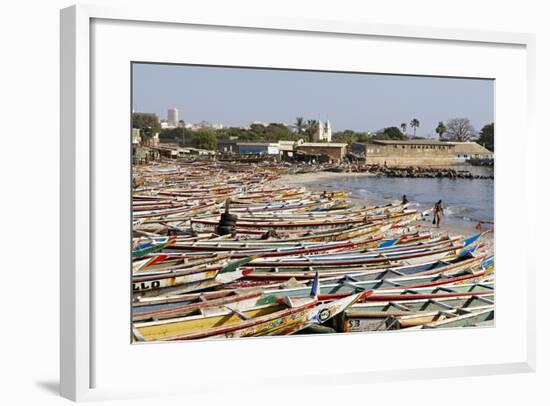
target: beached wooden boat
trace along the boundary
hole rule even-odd
[[[355,305],[347,309],[342,318],[338,320],[336,328],[342,332],[375,331],[415,327],[454,317],[472,312],[494,308],[494,291],[479,292],[475,295],[460,295],[447,298],[385,301],[378,302],[370,301]]]
[[[312,255],[304,257],[289,257],[270,259],[265,259],[261,258],[253,260],[249,265],[255,268],[290,268],[297,267],[302,268],[310,266],[323,267],[342,267],[372,264],[389,264],[393,262],[403,262],[409,265],[438,260],[445,259],[449,260],[464,255],[465,252],[471,252],[479,239],[480,234],[467,238],[457,243],[450,243],[446,246],[440,246],[433,248],[420,248],[403,251],[399,250],[369,253],[356,255],[352,252],[350,256],[343,253],[339,256],[334,256]]]
[[[158,296],[163,296],[169,294],[178,294],[192,292],[208,288],[215,287],[232,282],[241,278],[252,271],[252,268],[242,268],[252,258],[246,258],[227,263],[226,265],[221,265],[191,268],[173,272],[156,273],[132,276],[132,288],[133,294],[143,297]]]
[[[171,237],[163,237],[156,239],[136,239],[133,246],[132,251],[132,258],[140,258],[153,252],[159,251],[166,247],[175,241],[175,238]]]
[[[306,241],[302,242],[269,241],[261,242],[217,240],[190,242],[181,242],[177,240],[163,251],[163,255],[169,252],[179,253],[194,252],[204,253],[221,252],[227,253],[233,257],[252,255],[259,257],[299,255],[305,255],[320,252],[358,248],[369,249],[386,249],[392,247],[398,248],[423,246],[436,241],[450,241],[447,236],[438,236],[431,238],[431,233],[415,234],[391,238],[379,238],[339,241],[332,241],[320,243]]]
[[[224,253],[213,253],[185,254],[175,256],[162,252],[147,255],[132,262],[132,271],[134,276],[154,274],[156,273],[160,274],[164,272],[173,272],[202,266],[215,265],[223,262],[227,262],[231,259],[230,256]]]
[[[391,229],[395,225],[392,223],[388,224],[370,223],[362,226],[347,226],[340,228],[318,231],[300,231],[292,233],[283,233],[266,230],[237,229],[237,238],[244,237],[248,239],[253,238],[260,240],[269,241],[270,243],[309,242],[320,242],[345,241],[353,239],[354,241],[382,239],[381,235]],[[219,241],[231,241],[231,237],[223,236]]]
[[[286,221],[280,221],[275,219],[267,221],[255,220],[242,220],[238,219],[236,223],[237,228],[244,230],[255,230],[259,229],[265,232],[269,230],[274,230],[280,232],[287,230],[328,230],[344,226],[358,225],[368,223],[384,222],[403,223],[416,219],[419,213],[414,210],[402,211],[404,212],[368,216],[359,216],[354,218],[330,219],[324,220],[320,219],[308,220]],[[219,222],[219,217],[211,218],[198,218],[196,217],[190,220],[192,228],[196,231],[212,230],[216,228]]]
[[[228,306],[235,310],[241,310],[251,308],[256,306],[257,301],[262,294],[262,290],[252,290],[241,293],[234,291],[228,291],[203,293],[196,295],[190,295],[188,300],[175,303],[168,298],[164,301],[160,300],[156,301],[144,300],[133,302],[133,321],[160,320],[183,317],[199,312],[203,309],[210,309],[221,308]]]
[[[242,241],[230,239],[226,239],[214,238],[210,233],[210,237],[205,240],[190,241],[189,237],[176,237],[176,241],[168,247],[162,252],[185,252],[189,251],[210,252],[224,252],[228,251],[239,252],[269,250],[296,249],[304,249],[323,246],[332,244],[334,241],[319,242],[305,241],[287,241],[283,239],[274,240],[270,239],[266,240],[246,240]],[[430,232],[421,232],[416,231],[411,233],[406,233],[396,236],[383,237],[381,236],[365,239],[361,238],[352,238],[345,240],[338,239],[337,243],[357,243],[364,247],[369,247],[373,248],[405,245],[424,241],[442,236],[434,235]],[[340,230],[343,233],[351,230],[348,228]],[[353,228],[354,231],[359,228]]]
[[[481,271],[477,273],[450,277],[439,274],[417,277],[399,278],[383,280],[374,280],[356,283],[344,281],[334,284],[320,284],[320,292],[319,297],[323,300],[332,300],[342,298],[358,292],[373,290],[367,300],[384,300],[392,298],[412,298],[416,296],[431,295],[443,295],[467,292],[471,288],[475,290],[491,290],[493,284],[480,284],[472,285],[485,273]],[[258,300],[258,304],[267,304],[278,300],[283,297],[299,297],[304,296],[309,288],[297,287],[284,289],[265,289],[262,297]],[[461,283],[456,289],[448,291],[446,285]],[[439,290],[440,286],[446,287]]]
[[[461,263],[442,266],[437,274],[429,273],[414,277],[401,275],[388,279],[375,279],[370,275],[360,280],[361,275],[354,277],[346,275],[337,280],[324,280],[319,273],[319,294],[324,299],[334,299],[357,292],[369,290],[374,290],[372,294],[373,300],[383,294],[401,295],[404,289],[421,288],[430,288],[422,290],[421,294],[445,293],[444,291],[435,289],[439,286],[459,283],[463,284],[452,292],[464,292],[468,290],[472,283],[477,283],[485,279],[488,271],[479,266],[485,259],[481,257],[463,261],[465,266],[457,267]],[[224,289],[216,292],[172,295],[168,297],[152,298],[141,298],[134,301],[134,306],[151,309],[158,307],[163,308],[167,305],[174,306],[181,306],[201,300],[216,299],[228,293],[241,292],[258,292],[258,288],[263,290],[262,296],[254,303],[258,305],[273,303],[286,296],[299,297],[307,295],[312,286],[297,283],[284,283],[262,285],[252,285],[248,287],[240,283],[232,283],[224,285]],[[479,289],[486,289],[486,287],[479,285]]]
[[[448,328],[471,327],[476,327],[488,322],[492,322],[494,319],[495,310],[493,306],[487,309],[480,309],[476,311],[468,312],[466,314],[458,315],[454,315],[454,317],[442,317],[435,321],[416,327],[410,327],[413,328],[429,329]]]
[[[322,324],[343,311],[351,305],[370,293],[361,292],[341,299],[323,303],[318,299],[319,293],[319,282],[317,277],[309,292],[309,296],[293,298],[287,297],[280,301],[275,301],[265,305],[260,305],[242,312],[226,305],[224,309],[216,308],[201,308],[202,314],[195,316],[139,323],[135,323],[133,330],[135,339],[139,341],[160,340],[188,340],[192,339],[249,337],[266,335],[291,334],[314,324]]]
[[[159,322],[139,323],[134,324],[134,335],[136,339],[145,341],[154,340],[166,341],[199,339],[251,337],[270,335],[287,335],[303,329],[311,325],[325,322],[340,313],[364,295],[364,292],[346,298],[328,303],[321,303],[314,297],[306,297],[289,299],[282,304],[261,306],[244,312],[229,310],[209,316],[199,316],[172,320],[166,323]]]
[[[164,163],[135,167],[132,198],[133,228],[132,264],[134,340],[150,341],[242,337],[347,331],[370,331],[362,324],[375,321],[386,329],[443,328],[447,326],[484,324],[490,322],[493,290],[493,257],[482,252],[481,235],[467,237],[438,235],[424,231],[412,222],[424,214],[408,208],[400,202],[381,206],[360,207],[348,200],[347,192],[313,192],[303,187],[279,186],[272,183],[279,175],[297,169],[274,163],[217,161],[197,161],[192,162]],[[237,216],[236,232],[231,235],[216,235],[220,215],[227,210]],[[349,326],[359,320],[359,329]]]

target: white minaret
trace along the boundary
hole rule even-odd
[[[314,133],[312,142],[319,142],[323,140],[323,134],[324,128],[323,124],[321,120],[317,120],[317,131]]]
[[[332,138],[331,125],[329,121],[324,122],[320,120],[318,120],[318,126],[317,131],[314,135],[314,142],[331,142]]]
[[[331,124],[330,123],[328,119],[325,123],[324,134],[324,138],[327,142],[331,142],[332,138]]]
[[[168,125],[171,126],[178,126],[179,120],[179,116],[177,108],[170,108],[172,109],[168,109],[167,120]]]

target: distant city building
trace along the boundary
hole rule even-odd
[[[169,127],[177,127],[179,122],[179,113],[177,109],[178,108],[170,108],[172,109],[168,109],[167,122]]]
[[[331,142],[332,140],[332,134],[331,125],[329,121],[328,120],[324,122],[320,120],[318,120],[318,126],[317,131],[313,136],[313,142]]]

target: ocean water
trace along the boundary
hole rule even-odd
[[[331,180],[321,181],[320,188],[326,187],[333,190],[344,189],[350,191],[353,198],[364,199],[366,204],[385,204],[401,200],[404,193],[414,208],[421,210],[432,208],[438,200],[442,200],[447,219],[461,222],[474,223],[481,222],[494,223],[494,181],[490,179],[475,179],[471,180],[463,179],[429,178],[396,178],[349,176]],[[469,166],[468,170],[475,174],[484,175],[492,175],[492,168],[482,168],[476,167],[474,172]]]

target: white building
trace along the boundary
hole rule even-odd
[[[172,109],[168,109],[167,120],[168,126],[175,127],[177,127],[179,122],[179,114],[177,108],[170,108]]]
[[[319,120],[318,123],[318,128],[316,133],[315,133],[312,141],[315,142],[331,142],[332,138],[331,124],[330,124],[329,120],[326,120],[323,124],[323,121]]]
[[[475,142],[468,141],[470,142],[456,142],[448,143],[454,145],[452,152],[454,155],[455,162],[460,163],[465,162],[471,159],[494,159],[494,153],[482,146]]]
[[[132,128],[132,144],[137,145],[138,145],[142,142],[141,141],[140,129],[134,128]]]

